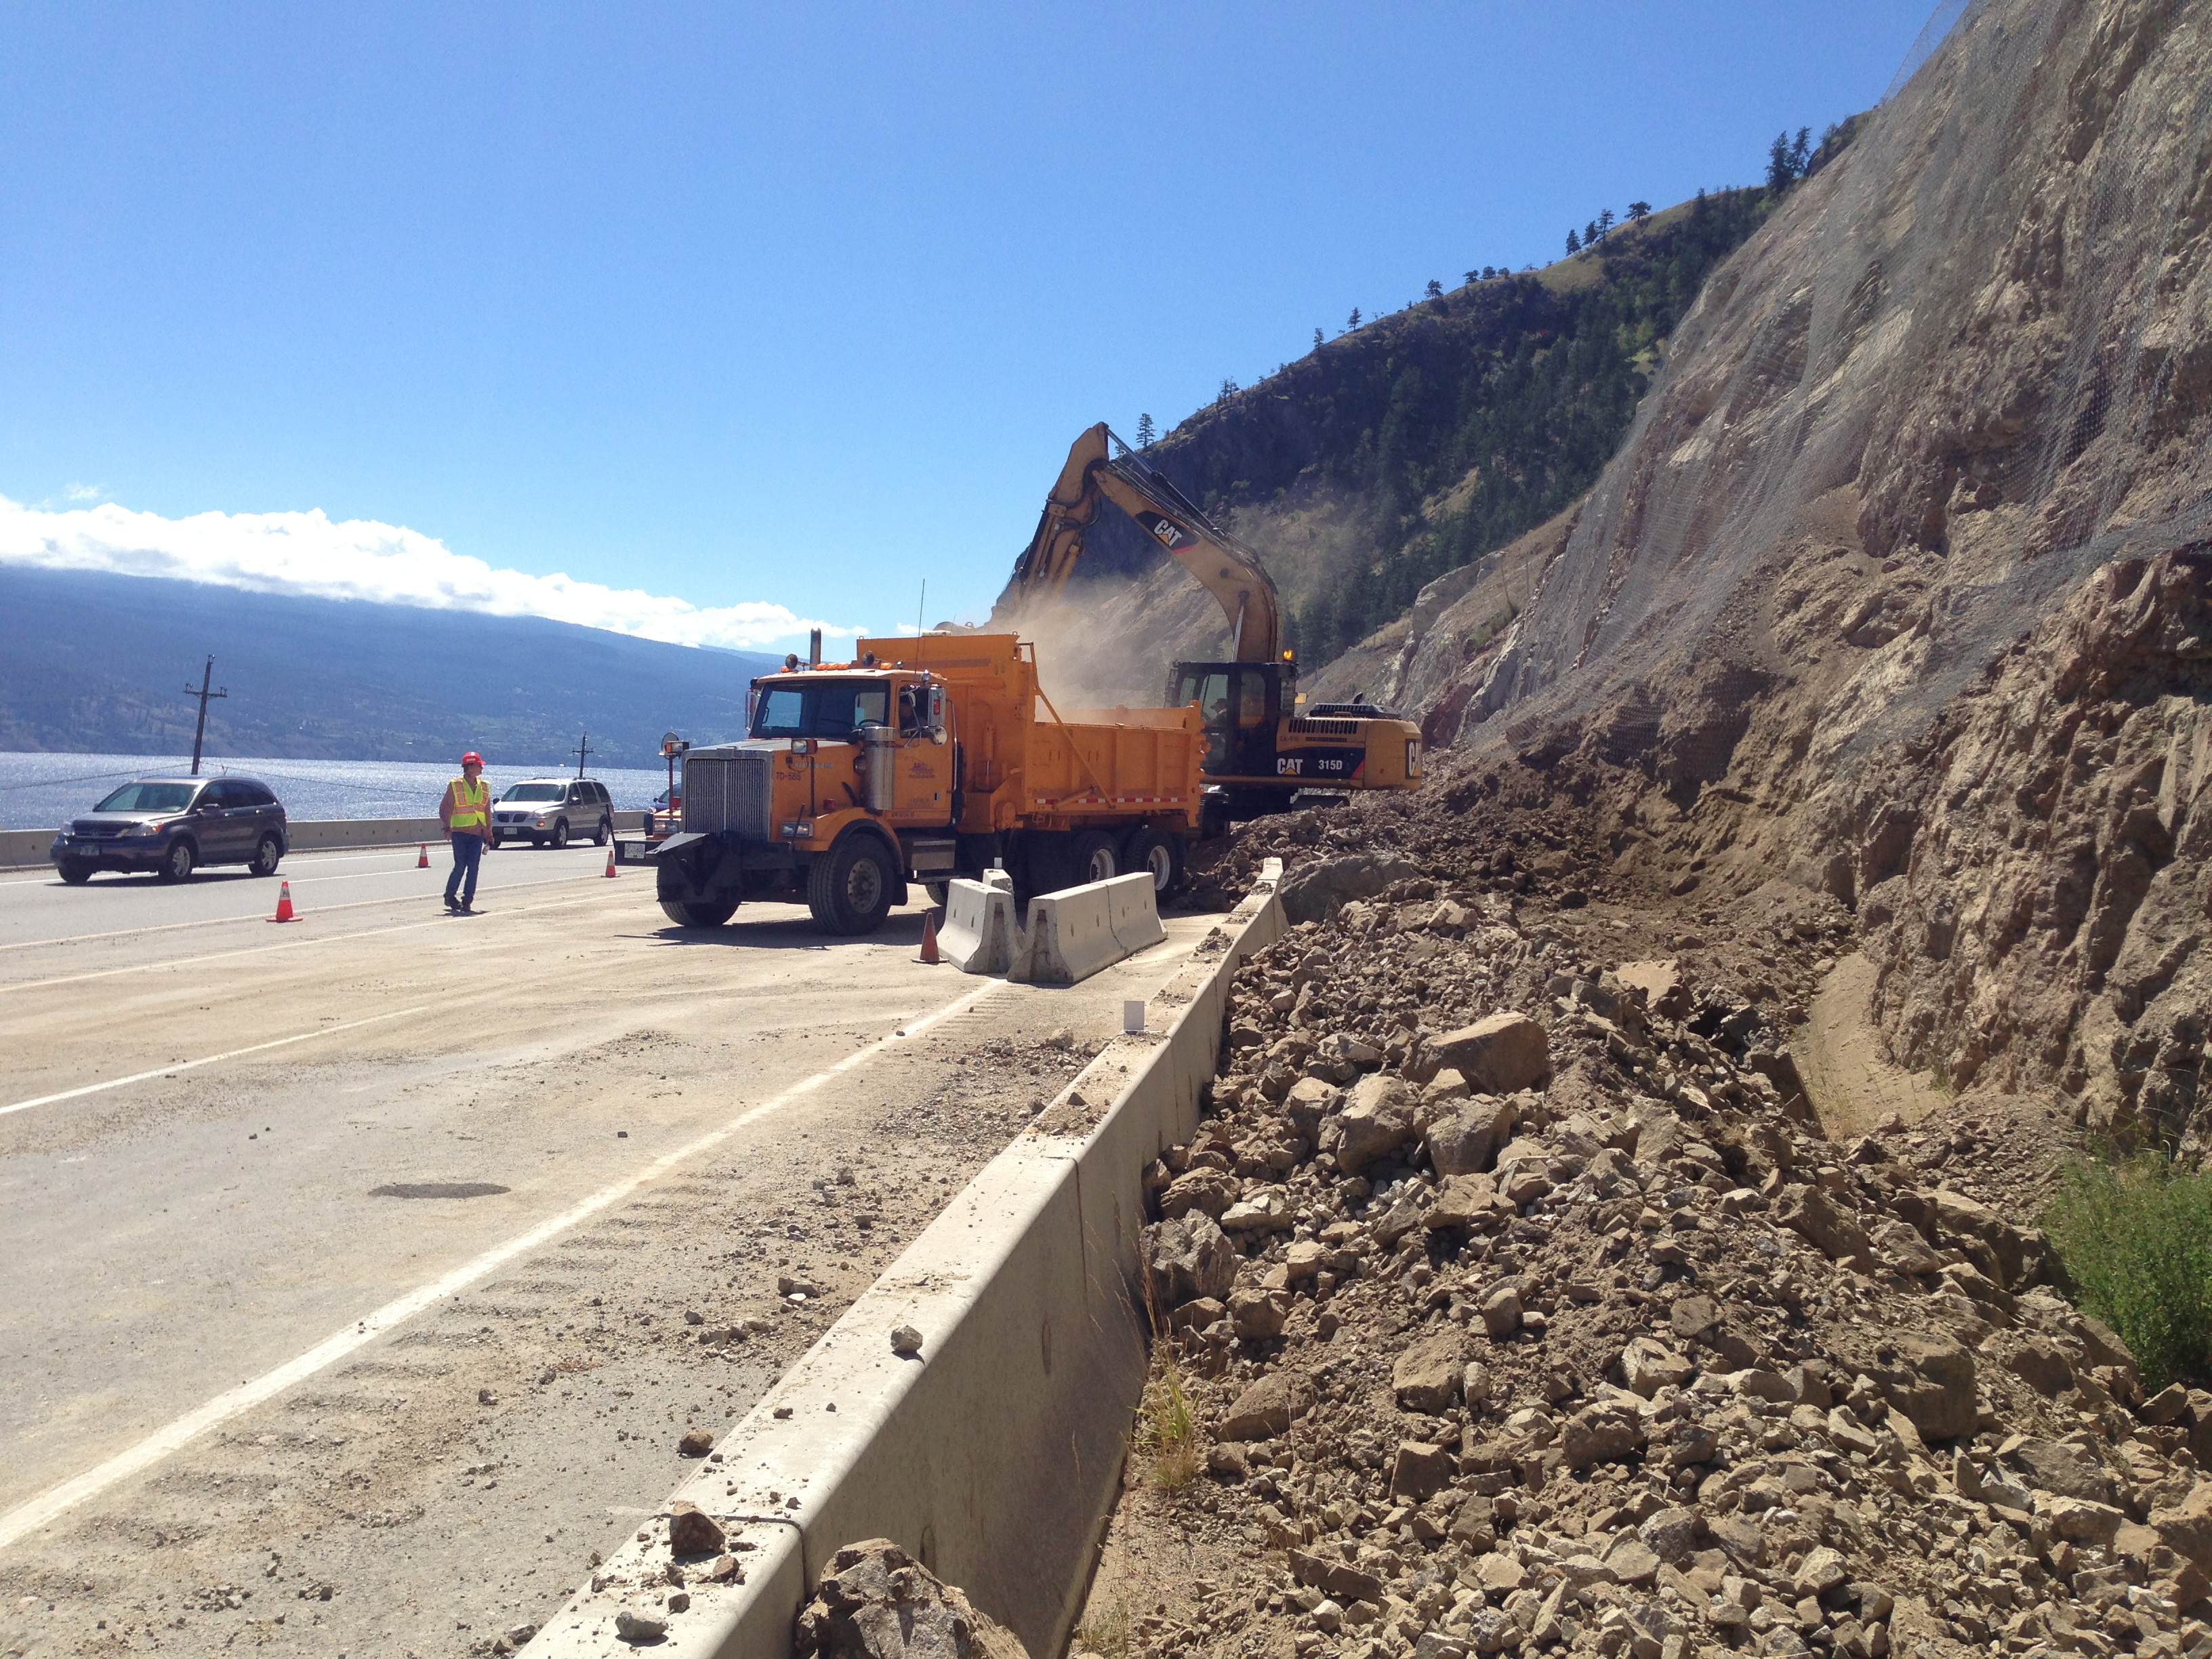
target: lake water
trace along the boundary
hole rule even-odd
[[[329,761],[221,757],[203,758],[202,775],[246,774],[270,784],[293,819],[316,820],[434,817],[444,787],[459,768],[444,763]],[[185,774],[191,757],[0,751],[0,830],[50,829],[89,809],[111,789],[139,776]],[[664,767],[647,769],[593,769],[588,775],[605,784],[617,809],[644,809],[668,786]],[[556,775],[552,769],[491,766],[484,773],[495,795],[511,783],[527,777]]]

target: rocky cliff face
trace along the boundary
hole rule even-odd
[[[2206,584],[2212,517],[2212,4],[2202,0],[1994,1],[1977,7],[1835,165],[1805,183],[1705,289],[1626,443],[1585,504],[1538,592],[1497,647],[1430,690],[1430,722],[1479,752],[1512,752],[1611,804],[1623,870],[1701,871],[1708,889],[1746,890],[1782,875],[1853,903],[1881,971],[1877,1006],[1899,1056],[1960,1085],[2062,1087],[2102,1121],[2137,1115],[2190,1137],[2209,1015],[2197,945],[2205,933],[2212,818],[2195,807],[2207,763]]]

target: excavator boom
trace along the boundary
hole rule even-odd
[[[1280,652],[1280,607],[1276,588],[1255,552],[1213,524],[1199,507],[1100,422],[1079,435],[1047,501],[1032,541],[1016,562],[1007,598],[1016,609],[1062,594],[1081,557],[1085,537],[1103,500],[1114,501],[1212,595],[1223,608],[1232,637],[1231,659],[1242,662],[1273,662]]]

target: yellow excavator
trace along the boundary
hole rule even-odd
[[[1008,617],[1063,597],[1103,501],[1115,504],[1217,599],[1229,621],[1230,660],[1174,663],[1165,700],[1170,707],[1200,706],[1208,741],[1204,765],[1210,833],[1235,821],[1287,810],[1297,798],[1342,796],[1354,791],[1415,788],[1422,777],[1419,726],[1365,702],[1299,706],[1295,653],[1283,644],[1279,594],[1257,554],[1222,529],[1102,422],[1079,435],[1048,497],[1033,539],[1018,558],[997,615]]]

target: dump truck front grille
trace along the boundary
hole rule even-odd
[[[773,839],[771,780],[772,754],[765,750],[736,750],[717,754],[694,749],[685,758],[685,775],[682,795],[683,830],[688,832],[732,832],[747,840],[764,842]]]

